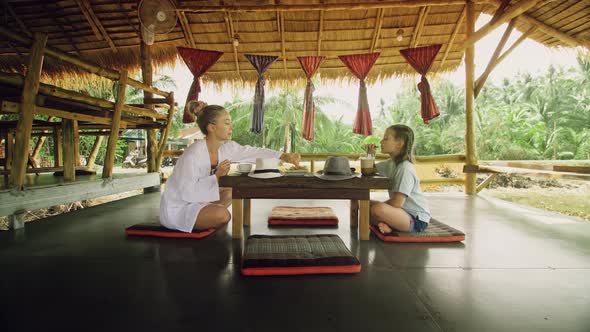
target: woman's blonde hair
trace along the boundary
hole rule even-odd
[[[218,117],[225,111],[226,111],[224,107],[217,105],[208,105],[202,101],[198,101],[191,105],[192,111],[197,117],[197,124],[199,128],[204,135],[208,135],[208,131],[207,128],[208,124],[214,124]]]
[[[400,124],[396,124],[389,127],[387,129],[396,139],[400,139],[404,142],[404,146],[400,154],[395,159],[396,164],[398,164],[405,160],[415,163],[414,150],[414,135],[413,130],[409,127],[405,125]]]

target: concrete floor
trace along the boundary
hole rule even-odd
[[[376,239],[360,242],[349,226],[348,203],[344,201],[253,201],[253,224],[246,234],[276,234],[337,233],[361,261],[364,270],[359,274],[276,277],[242,277],[239,270],[242,241],[231,239],[231,226],[204,240],[125,238],[124,228],[135,223],[158,220],[159,193],[138,196],[26,224],[25,231],[0,232],[0,327],[3,331],[76,328],[86,331],[126,330],[141,331],[230,331],[590,331],[590,223],[512,204],[482,195],[474,197],[448,193],[429,195],[433,213],[438,219],[467,233],[464,243],[446,244],[406,244],[384,243]],[[279,204],[331,206],[342,220],[338,228],[308,229],[268,229],[265,219],[273,205]],[[385,198],[380,192],[375,198]]]

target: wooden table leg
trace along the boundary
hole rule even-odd
[[[369,240],[370,230],[369,230],[370,208],[370,201],[368,200],[360,200],[360,227],[359,232],[360,236],[360,240]]]
[[[357,200],[350,200],[350,223],[351,227],[358,227],[358,217],[359,201]]]
[[[241,239],[243,230],[243,199],[232,199],[232,238],[237,239]]]
[[[250,226],[251,214],[251,199],[248,198],[246,199],[247,198],[243,199],[243,225],[246,226]]]

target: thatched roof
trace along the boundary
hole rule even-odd
[[[278,55],[280,59],[269,68],[268,75],[274,81],[293,81],[304,77],[296,56],[325,55],[327,59],[319,70],[319,77],[326,79],[352,77],[348,70],[336,56],[341,55],[374,52],[382,53],[369,76],[369,81],[414,72],[401,56],[399,49],[438,43],[443,45],[431,70],[436,72],[454,69],[461,63],[464,51],[465,29],[465,2],[460,0],[388,1],[346,1],[345,5],[341,0],[252,0],[180,1],[176,2],[179,21],[170,33],[156,35],[153,59],[157,65],[176,62],[177,57],[176,46],[181,46],[226,52],[202,79],[211,82],[254,80],[257,73],[242,54]],[[86,59],[111,68],[139,69],[140,63],[140,24],[137,13],[138,2],[134,0],[63,0],[59,1],[27,0],[5,0],[0,24],[24,36],[29,36],[34,32],[45,32],[49,34],[48,46],[78,55]],[[529,37],[550,47],[569,47],[577,45],[590,46],[590,4],[588,0],[557,0],[553,1],[538,1],[516,20],[515,28],[523,32],[536,28]],[[0,71],[21,71],[22,55],[28,52],[27,46],[1,40],[0,45]],[[502,0],[478,0],[475,7],[477,13],[495,14]],[[68,68],[48,59],[46,66],[47,72],[67,73]],[[239,34],[239,44],[235,53],[232,44],[235,34]],[[530,0],[511,0],[508,8]],[[403,41],[395,40],[399,29],[403,30]]]

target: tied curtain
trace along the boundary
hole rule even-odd
[[[253,109],[251,117],[251,131],[258,134],[262,133],[264,117],[264,87],[265,83],[264,78],[264,73],[278,58],[278,56],[271,56],[255,55],[245,54],[245,56],[248,60],[255,68],[259,74],[256,84],[253,105]]]
[[[215,64],[224,53],[222,52],[204,50],[181,47],[176,48],[194,77],[186,99],[183,116],[183,123],[190,123],[195,122],[196,116],[190,112],[189,107],[190,101],[198,101],[198,96],[201,91],[200,81],[200,77]]]
[[[315,104],[313,100],[313,93],[315,88],[311,80],[318,70],[325,58],[325,56],[307,56],[297,58],[307,78],[307,83],[304,96],[304,109],[303,116],[302,137],[309,141],[313,141],[314,137],[315,111]]]
[[[439,111],[432,96],[429,84],[425,76],[430,68],[442,45],[440,44],[439,44],[415,48],[411,48],[400,50],[401,54],[405,59],[421,76],[421,80],[417,86],[421,95],[420,99],[421,103],[421,116],[425,124],[440,115]]]
[[[340,59],[360,81],[358,107],[353,126],[353,132],[367,136],[372,135],[372,124],[369,109],[365,79],[371,69],[380,55],[380,53],[368,53],[366,54],[359,54],[343,56],[339,56]]]

